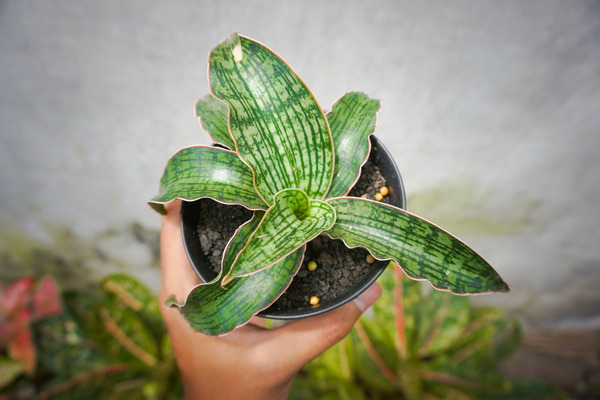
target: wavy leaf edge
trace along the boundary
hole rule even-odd
[[[426,278],[420,278],[409,275],[400,264],[391,258],[384,258],[378,257],[372,254],[370,249],[365,246],[350,246],[343,237],[332,236],[328,231],[322,232],[332,239],[337,239],[342,240],[345,246],[350,249],[357,248],[361,248],[367,250],[377,261],[392,261],[406,276],[415,281],[423,282],[422,281],[429,283],[433,289],[444,292],[449,292],[455,295],[464,296],[482,295],[496,293],[507,292],[511,290],[510,286],[505,282],[503,281],[506,286],[506,290],[502,291],[500,290],[494,291],[494,290],[479,292],[456,292],[451,289],[441,288],[436,286]],[[407,214],[435,227],[460,242],[483,260],[486,260],[470,246],[456,236],[446,230],[422,217],[408,211],[392,205],[378,202],[375,200],[361,198],[348,196],[342,196],[334,198],[327,199],[326,202],[342,199],[354,199],[387,206],[400,212]],[[497,275],[500,276],[490,264],[486,262]]]
[[[201,129],[205,132],[213,142],[213,143],[221,145],[232,151],[236,151],[235,143],[229,129],[229,118],[228,120],[229,109],[228,105],[220,99],[216,98],[211,92],[197,101],[195,107],[195,115],[199,121]],[[203,105],[210,107],[212,102],[214,106],[218,103],[224,107],[224,112],[222,116],[223,120],[223,124],[227,127],[227,133],[223,132],[219,133],[213,132],[210,128],[206,126],[210,121],[210,118],[203,116],[200,110],[203,109]],[[217,111],[211,110],[216,114],[217,114]]]
[[[220,337],[225,336],[234,331],[241,328],[249,323],[256,315],[272,306],[290,286],[294,277],[297,273],[302,265],[304,258],[306,247],[306,243],[294,251],[301,251],[301,254],[294,271],[292,274],[292,278],[287,281],[287,283],[280,288],[279,293],[271,302],[253,312],[245,322],[237,325],[232,328],[214,335],[203,332],[205,334],[212,336]],[[216,284],[219,278],[215,278],[208,283],[201,283],[193,287],[188,293],[183,301],[177,301],[176,295],[173,294],[169,295],[165,301],[164,306],[168,308],[176,308],[181,312],[187,305],[189,299],[195,290],[201,287]],[[293,251],[285,257],[287,257],[295,253]],[[182,316],[189,322],[183,312]]]
[[[209,91],[211,96],[225,104],[228,108],[227,119],[230,135],[235,145],[235,150],[240,160],[246,164],[252,172],[253,176],[253,182],[257,193],[267,205],[271,206],[274,203],[268,199],[259,187],[257,180],[257,172],[250,162],[247,161],[240,151],[238,140],[233,132],[231,128],[231,107],[225,100],[218,96],[213,87],[210,76],[212,67],[210,60],[213,52],[222,46],[237,39],[240,46],[239,52],[242,52],[240,39],[243,39],[256,44],[262,47],[281,61],[298,80],[307,91],[311,98],[317,106],[328,132],[329,143],[331,150],[331,160],[330,170],[327,187],[323,190],[323,194],[319,198],[319,200],[325,201],[330,187],[331,187],[334,176],[335,164],[335,153],[334,142],[329,124],[326,116],[319,104],[314,94],[304,80],[296,72],[287,61],[276,52],[269,47],[258,41],[247,36],[242,35],[235,31],[231,35],[223,40],[209,52],[208,61]],[[237,43],[233,51],[236,58],[235,52],[237,47]],[[274,198],[277,193],[273,193]]]
[[[379,102],[379,108],[375,115],[375,120],[373,130],[366,136],[367,148],[366,154],[363,160],[359,162],[358,172],[355,178],[343,194],[341,195],[329,197],[329,192],[333,185],[335,177],[335,160],[331,181],[326,198],[328,200],[332,198],[343,197],[349,193],[361,177],[362,173],[362,168],[367,162],[371,154],[372,148],[371,138],[376,132],[379,121],[379,112],[381,111],[382,101],[380,100],[371,99],[364,92],[358,91],[347,91],[332,103],[331,110],[325,113],[328,125],[330,125],[328,116],[333,113],[335,105],[347,95],[356,94],[360,94],[372,100]],[[332,139],[334,142],[334,158],[337,156],[335,142],[332,135]],[[331,133],[331,126],[330,131]]]
[[[240,202],[229,202],[217,199],[210,195],[194,197],[177,196],[168,200],[156,200],[163,196],[160,193],[152,198],[148,203],[149,206],[161,215],[166,215],[167,211],[165,206],[177,200],[191,202],[202,199],[210,199],[222,204],[229,205],[238,205],[252,211],[267,210],[267,204],[258,191],[256,191],[257,195],[262,199],[265,204],[264,207],[249,206]],[[186,146],[179,149],[170,156],[163,171],[163,177],[170,163],[177,155],[183,151],[196,148],[203,148],[211,150],[211,151],[217,149],[220,151],[234,155],[236,155],[244,164],[250,168],[239,156],[238,152],[228,149],[220,149],[212,145],[189,145],[191,146]]]

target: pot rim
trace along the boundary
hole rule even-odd
[[[342,306],[355,299],[377,280],[389,263],[389,261],[376,261],[363,278],[356,282],[341,295],[333,299],[323,301],[315,306],[308,305],[298,308],[282,309],[276,308],[276,301],[258,313],[257,316],[265,318],[286,320],[290,320],[310,317],[322,314]],[[389,151],[376,136],[370,135],[371,151],[368,157],[375,156],[374,162],[379,167],[389,189],[390,204],[403,209],[406,207],[406,195],[401,176],[397,166]],[[207,269],[200,265],[200,261],[205,257],[197,243],[197,224],[188,224],[187,214],[191,211],[193,201],[183,201],[181,209],[181,227],[185,251],[192,266],[196,273],[203,282],[209,281],[215,276],[206,276]],[[214,270],[209,271],[214,274]]]

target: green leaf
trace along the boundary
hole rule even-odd
[[[121,304],[109,298],[99,305],[96,311],[96,317],[92,322],[96,332],[96,341],[102,348],[104,352],[118,361],[125,362],[136,368],[146,369],[156,367],[159,361],[158,344],[148,327],[138,314],[127,308],[123,308]]]
[[[485,398],[486,394],[506,391],[510,386],[503,377],[493,369],[476,366],[452,363],[447,359],[441,358],[437,358],[422,366],[422,369],[420,373],[424,380],[424,389],[438,398],[454,390],[459,390],[464,396],[451,398],[461,398],[478,399]]]
[[[335,155],[335,167],[332,184],[329,190],[328,198],[338,197],[346,195],[359,178],[361,168],[367,160],[370,150],[370,142],[369,137],[375,130],[378,112],[381,106],[380,101],[371,99],[359,92],[350,92],[341,97],[333,106],[331,112],[326,115],[329,123],[334,143]]]
[[[218,281],[213,284],[202,284],[191,291],[185,303],[179,304],[170,299],[166,305],[179,307],[183,315],[194,329],[210,335],[222,335],[248,322],[253,316],[273,303],[285,290],[301,264],[304,248],[301,248],[291,254],[275,264],[270,268],[263,270],[247,277],[236,279],[224,289]],[[226,251],[224,259],[224,272],[228,271],[235,257],[246,243],[247,237],[258,227],[264,214],[263,212],[256,212],[252,220],[240,227],[230,242]],[[260,292],[260,296],[255,295]]]
[[[455,296],[449,293],[437,291],[432,291],[421,301],[419,336],[418,340],[419,350],[419,355],[423,357],[442,352],[450,347],[454,344],[461,338],[469,321],[470,314],[469,309],[469,298],[464,296]]]
[[[150,206],[162,213],[165,204],[175,199],[194,200],[201,198],[211,198],[217,201],[228,204],[238,204],[250,209],[265,209],[266,205],[257,193],[253,184],[252,172],[239,158],[236,153],[214,147],[200,146],[195,146],[182,149],[169,160],[161,181],[160,193],[149,202]]]
[[[451,357],[453,363],[470,363],[482,366],[495,366],[504,358],[518,348],[521,338],[520,322],[515,318],[507,318],[500,308],[482,307],[472,311],[471,321],[463,330],[462,335],[453,348],[446,351],[447,356]]]
[[[274,195],[284,189],[295,188],[303,190],[310,198],[323,199],[328,190],[332,178],[334,159],[332,138],[325,116],[308,88],[283,60],[259,43],[235,34],[210,52],[209,78],[213,94],[230,106],[230,129],[236,143],[239,155],[253,170],[257,189],[268,204],[272,205]]]
[[[124,273],[115,273],[107,276],[102,279],[101,286],[105,293],[124,308],[128,308],[134,311],[143,319],[154,334],[157,340],[166,333],[160,312],[158,301],[156,295],[149,288],[133,277]]]
[[[21,363],[18,361],[2,357],[0,357],[0,390],[6,386],[11,383],[14,379],[22,373],[25,373]]]
[[[220,144],[227,147],[232,150],[235,150],[235,143],[230,134],[228,124],[228,115],[229,111],[228,106],[211,95],[207,95],[196,103],[196,114],[200,119],[201,126],[210,136],[213,142]]]
[[[123,305],[130,308],[135,311],[139,311],[146,310],[151,313],[158,313],[158,302],[155,295],[151,290],[136,279],[131,276],[124,273],[115,273],[107,276],[102,279],[101,286],[104,291],[118,298]]]
[[[222,281],[224,285],[241,276],[246,276],[261,270],[267,268],[314,238],[323,231],[330,228],[335,223],[335,211],[329,204],[316,200],[310,200],[304,192],[294,189],[286,189],[275,195],[275,203],[266,213],[258,228],[253,232],[246,245],[239,253],[231,269]]]
[[[69,379],[81,373],[106,366],[112,363],[108,356],[102,353],[86,333],[70,310],[66,309],[61,315],[37,322],[34,326],[34,331],[36,339],[36,347],[38,351],[40,367],[51,372],[59,380]],[[86,311],[90,315],[90,307]]]
[[[394,305],[396,317],[396,323],[401,322],[397,328],[397,334],[404,337],[406,349],[400,349],[405,353],[403,356],[409,358],[414,358],[418,352],[418,345],[417,340],[421,323],[421,309],[420,305],[423,300],[422,285],[418,282],[408,278],[405,273],[395,274],[396,278],[397,291],[394,297]],[[399,347],[402,346],[399,339]],[[404,331],[402,335],[401,327]]]
[[[395,207],[369,200],[354,198],[340,198],[327,201],[336,209],[337,217],[335,225],[327,233],[333,238],[342,238],[349,247],[366,247],[377,259],[391,259],[398,263],[408,276],[414,279],[426,279],[437,289],[448,290],[458,294],[475,293],[510,290],[506,284],[492,267],[480,256],[465,244],[447,232],[417,216]]]

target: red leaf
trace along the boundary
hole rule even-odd
[[[0,291],[0,314],[7,316],[11,314],[16,310],[24,306],[29,297],[31,288],[34,282],[33,277],[23,278],[7,286]]]
[[[11,318],[3,320],[0,326],[0,338],[6,342],[10,342],[11,338],[17,335],[21,330],[29,328],[29,324],[31,320],[31,311],[26,308],[22,308],[17,312],[12,315]]]
[[[0,317],[0,350],[2,350],[5,346],[12,334],[12,321]]]
[[[34,317],[44,317],[58,314],[62,312],[62,305],[60,297],[60,290],[58,285],[52,276],[46,274],[42,279],[37,289],[33,295]]]
[[[22,363],[25,372],[33,372],[36,364],[36,355],[32,337],[32,331],[27,325],[9,340],[9,354],[13,359],[18,360]]]

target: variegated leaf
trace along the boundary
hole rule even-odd
[[[193,200],[201,198],[210,198],[223,203],[241,205],[249,209],[266,209],[266,205],[256,192],[253,184],[251,171],[239,158],[236,153],[214,147],[200,146],[183,148],[170,159],[163,175],[159,194],[149,202],[150,206],[159,212],[164,214],[164,204],[176,199]]]
[[[207,95],[196,103],[196,114],[200,119],[201,126],[210,136],[213,141],[235,151],[235,144],[230,134],[228,124],[228,114],[229,110],[226,104],[211,95]]]
[[[335,223],[335,211],[329,204],[316,200],[310,200],[304,192],[294,189],[287,189],[275,195],[275,203],[266,213],[258,228],[253,232],[247,244],[238,255],[231,269],[224,279],[223,284],[227,284],[236,278],[249,275],[269,267],[301,246],[316,237],[321,232],[330,228]]]
[[[284,189],[295,188],[303,190],[310,198],[323,199],[329,188],[333,171],[334,158],[332,139],[325,116],[308,88],[282,59],[259,43],[235,34],[211,52],[209,74],[212,93],[230,106],[230,129],[236,143],[239,155],[254,171],[256,188],[268,204],[273,204],[274,195]]]
[[[248,276],[237,279],[230,283],[226,288],[222,287],[218,279],[212,284],[203,284],[193,289],[184,304],[177,304],[172,297],[167,305],[180,307],[182,314],[194,329],[210,335],[222,335],[246,323],[255,315],[273,303],[286,289],[300,266],[304,252],[304,246],[297,250],[269,268]],[[265,212],[258,211],[250,221],[240,227],[228,245],[224,258],[224,272],[228,272],[236,256],[246,243],[248,236],[257,228]]]
[[[332,111],[326,115],[329,123],[334,143],[335,155],[335,167],[333,179],[327,197],[332,198],[346,195],[359,178],[361,169],[368,158],[370,150],[370,142],[369,137],[375,130],[377,119],[377,113],[381,106],[380,101],[371,99],[359,92],[350,92],[341,97],[332,107]]]
[[[459,294],[501,291],[508,291],[508,287],[498,274],[483,258],[461,241],[442,229],[408,212],[386,204],[358,198],[340,198],[327,201],[335,208],[337,216],[335,225],[327,233],[334,238],[342,238],[349,247],[366,247],[377,259],[393,259],[412,279],[426,279],[437,289],[448,290]]]

